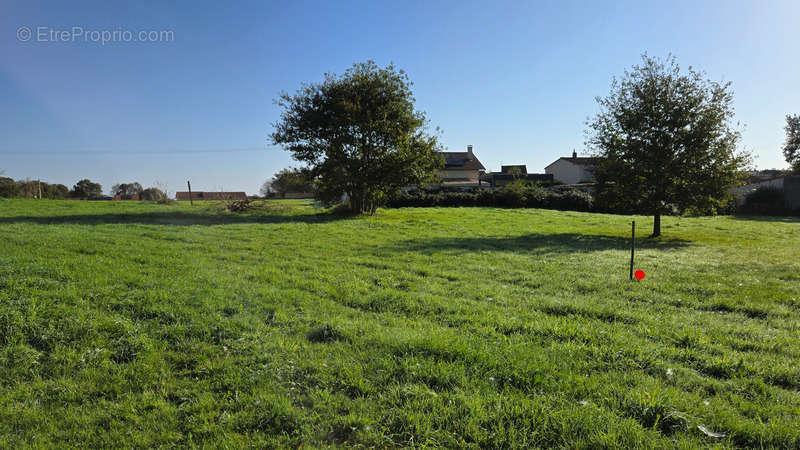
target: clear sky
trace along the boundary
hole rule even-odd
[[[38,179],[71,185],[84,176],[102,184],[106,192],[116,182],[138,181],[147,186],[160,181],[171,192],[183,189],[188,178],[196,190],[243,190],[254,195],[262,182],[282,167],[296,165],[286,152],[267,143],[279,112],[273,101],[281,91],[294,92],[302,82],[320,81],[324,72],[341,73],[355,62],[371,59],[382,65],[392,62],[410,74],[419,108],[427,112],[431,125],[443,128],[442,142],[450,151],[463,151],[469,143],[488,170],[498,170],[501,164],[528,164],[529,171],[540,172],[555,159],[583,149],[585,120],[597,110],[594,97],[608,94],[611,79],[639,61],[642,52],[661,57],[673,52],[679,63],[706,71],[710,79],[732,81],[738,120],[744,125],[742,147],[755,153],[758,168],[787,167],[780,152],[785,114],[800,113],[800,1],[572,2],[363,1],[199,2],[4,2],[0,1],[0,167],[9,177]],[[147,42],[133,42],[141,31],[157,33]],[[117,33],[103,45],[100,31]],[[173,33],[160,39],[159,30]],[[66,31],[69,38],[51,34]]]

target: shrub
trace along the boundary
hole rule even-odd
[[[522,182],[515,182],[501,188],[489,189],[481,189],[470,191],[443,191],[433,192],[422,190],[399,193],[388,202],[388,207],[438,207],[482,206],[516,208],[538,208],[581,211],[589,211],[593,209],[593,200],[591,194],[574,189],[567,189],[556,191],[547,190],[537,186]]]
[[[762,203],[773,204],[779,202],[783,202],[784,196],[783,190],[779,188],[766,186],[757,188],[756,190],[746,195],[746,203]]]
[[[737,207],[735,196],[729,195],[721,199],[717,199],[710,197],[697,200],[694,205],[687,208],[681,213],[686,216],[698,217],[701,216],[728,215],[735,214]]]
[[[583,211],[590,211],[594,209],[594,200],[592,195],[586,192],[575,189],[565,189],[551,194],[544,198],[545,202],[542,208],[562,210]]]
[[[149,188],[145,189],[141,192],[140,197],[141,200],[150,201],[161,202],[165,202],[167,199],[167,195],[163,191],[159,189],[154,187]]]
[[[15,197],[19,195],[19,187],[17,183],[13,179],[4,177],[0,177],[0,197]]]
[[[745,203],[741,211],[748,214],[779,215],[785,214],[784,205],[784,193],[782,189],[774,187],[761,187],[746,195]]]

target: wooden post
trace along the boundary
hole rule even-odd
[[[630,269],[629,278],[631,280],[633,280],[634,268],[634,263],[635,241],[635,221],[632,221],[631,249]]]
[[[191,185],[189,180],[187,180],[187,184],[189,193],[190,202],[190,206],[193,206],[193,201],[192,196]]]

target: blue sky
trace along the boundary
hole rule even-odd
[[[183,189],[188,178],[196,190],[241,190],[256,194],[261,183],[279,169],[294,164],[288,153],[267,143],[279,111],[272,101],[282,91],[294,92],[302,82],[320,81],[324,72],[341,73],[355,62],[372,59],[382,66],[391,62],[410,73],[419,109],[426,111],[432,126],[442,127],[442,143],[450,150],[462,150],[470,143],[488,170],[497,170],[501,164],[527,164],[530,171],[542,172],[547,163],[583,148],[585,120],[597,110],[594,97],[608,94],[611,79],[639,61],[642,52],[661,57],[673,52],[680,64],[704,70],[711,79],[732,81],[738,120],[744,125],[742,147],[755,153],[758,168],[786,167],[780,152],[785,114],[800,113],[800,60],[797,49],[800,1],[651,2],[437,2],[300,2],[165,2],[0,2],[0,169],[13,178],[32,178],[71,185],[85,176],[108,187],[117,182],[138,181],[147,187],[158,181],[172,192]],[[99,42],[89,33],[103,31],[172,31],[171,42]],[[50,39],[50,30],[71,32],[74,26],[85,30],[75,41]],[[17,37],[21,26],[32,30],[31,40],[22,41]]]

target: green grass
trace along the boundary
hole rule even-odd
[[[643,282],[628,282],[630,217],[553,211],[476,208],[380,210],[373,218],[345,218],[327,214],[302,201],[272,202],[268,211],[240,214],[220,213],[211,205],[158,205],[130,202],[0,200],[0,447],[302,446],[585,447],[800,447],[800,221],[790,219],[664,218],[664,238],[638,240],[637,266],[648,274]],[[637,216],[637,226],[644,235],[653,222]],[[697,426],[727,435],[721,438],[707,437]]]

